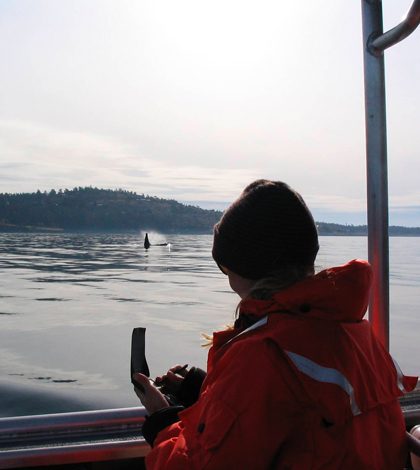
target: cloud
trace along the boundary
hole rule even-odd
[[[390,206],[395,210],[402,210],[406,211],[413,210],[415,211],[420,209],[420,191],[407,195],[401,196],[392,196],[390,199]]]
[[[316,208],[320,210],[328,210],[338,212],[358,212],[366,210],[366,199],[362,198],[354,198],[341,196],[331,195],[314,195],[306,197],[306,202],[310,208]]]
[[[199,198],[209,200],[231,200],[236,197],[245,185],[259,176],[255,170],[231,169],[216,169],[203,166],[170,164],[161,162],[141,153],[139,146],[98,135],[65,131],[29,122],[15,121],[0,121],[0,144],[3,150],[0,165],[2,172],[0,179],[0,192],[28,192],[78,186],[95,186],[109,188],[121,188],[164,197],[178,198],[187,201]]]
[[[86,132],[72,132],[26,121],[0,121],[0,146],[2,150],[0,158],[0,192],[28,192],[88,186],[115,189],[120,188],[163,198],[174,199],[187,204],[199,205],[208,208],[223,209],[239,196],[245,186],[255,179],[272,177],[273,168],[261,168],[257,165],[245,168],[238,165],[233,168],[212,167],[209,162],[198,160],[196,164],[179,163],[175,157],[171,162],[166,155],[163,160],[145,150],[139,143]],[[290,184],[300,189],[304,188],[312,193],[302,193],[310,209],[325,220],[335,221],[342,214],[350,220],[357,215],[357,220],[364,220],[366,212],[366,199],[362,190],[353,183],[353,194],[344,194],[328,174],[324,177],[332,184],[322,184],[322,172],[311,180],[317,184],[311,186],[300,173],[295,164]],[[411,225],[417,225],[413,221],[417,212],[416,206],[420,206],[420,192],[411,190],[411,194],[390,197],[390,212],[401,214],[399,220],[407,213]]]

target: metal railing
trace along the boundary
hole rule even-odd
[[[9,418],[0,418],[0,469],[7,469],[80,463],[129,459],[145,457],[150,450],[149,446],[142,436],[142,427],[145,420],[146,410],[142,408],[129,408],[108,410],[79,412]],[[411,427],[420,422],[419,392],[401,398],[403,412],[407,427]]]
[[[367,188],[368,210],[368,245],[369,261],[372,265],[373,279],[372,291],[369,309],[369,318],[375,332],[387,349],[389,349],[389,263],[388,196],[387,141],[384,66],[384,50],[401,41],[414,31],[420,22],[420,0],[415,0],[412,5],[407,16],[398,26],[383,34],[382,5],[382,0],[362,0],[363,39],[364,43],[365,112],[366,134]]]
[[[0,419],[0,469],[5,469],[89,462],[127,459],[144,457],[150,449],[142,434],[142,428],[145,418],[146,412],[145,408],[127,408],[120,409],[54,414],[48,415],[30,416]]]
[[[414,0],[414,1],[405,18],[401,23],[387,32],[375,38],[372,38],[371,47],[374,54],[379,54],[388,48],[400,42],[410,35],[417,27],[420,22],[420,0]]]

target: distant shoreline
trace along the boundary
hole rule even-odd
[[[137,234],[143,232],[158,232],[164,234],[212,234],[214,225],[221,219],[223,212],[182,204],[174,200],[170,200],[123,190],[113,190],[88,187],[45,192],[10,194],[0,194],[0,233],[67,233],[94,233]],[[368,230],[367,225],[353,225],[322,222],[316,222],[320,236],[367,236]],[[420,237],[420,227],[412,227],[390,226],[389,236],[406,237]]]
[[[213,231],[193,231],[189,230],[181,231],[169,231],[161,230],[157,231],[153,229],[133,229],[129,230],[115,229],[100,230],[96,229],[69,229],[26,226],[22,226],[0,223],[0,233],[20,233],[53,234],[51,235],[60,234],[100,234],[119,235],[140,234],[147,231],[153,232],[155,231],[164,235],[212,235]],[[318,226],[318,232],[319,236],[343,237],[367,237],[367,226],[365,232],[358,227],[358,230],[352,231],[347,225],[342,225],[342,230],[324,230]],[[416,237],[420,237],[420,228],[396,227],[391,226],[389,229],[389,237],[406,237],[411,238]]]

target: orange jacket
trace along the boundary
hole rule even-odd
[[[220,332],[214,335],[214,344],[209,355],[208,371],[198,402],[179,414],[180,421],[160,431],[146,460],[147,470],[158,469],[179,470],[198,469],[297,469],[403,469],[407,455],[405,427],[397,397],[415,387],[418,379],[403,376],[393,360],[375,337],[368,322],[362,319],[367,308],[371,279],[370,267],[367,262],[356,260],[344,266],[324,271],[277,294],[269,301],[245,300],[241,312],[258,321],[251,328]]]

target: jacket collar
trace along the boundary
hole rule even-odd
[[[251,324],[272,313],[285,313],[340,322],[359,322],[365,314],[368,306],[371,281],[371,271],[369,263],[363,260],[354,260],[342,266],[335,267],[322,271],[317,274],[294,285],[284,291],[278,293],[268,300],[245,299],[241,304],[240,317],[244,316],[252,319]],[[217,349],[228,342],[248,328],[250,324],[239,320],[233,329],[216,332],[213,337],[213,346]]]
[[[277,312],[290,313],[296,315],[303,315],[307,317],[342,322],[359,322],[365,314],[368,307],[371,283],[371,270],[368,261],[354,260],[344,265],[324,270],[315,275],[296,284],[287,289],[276,294],[270,300],[263,300],[247,299],[242,302],[240,313],[260,317]]]

